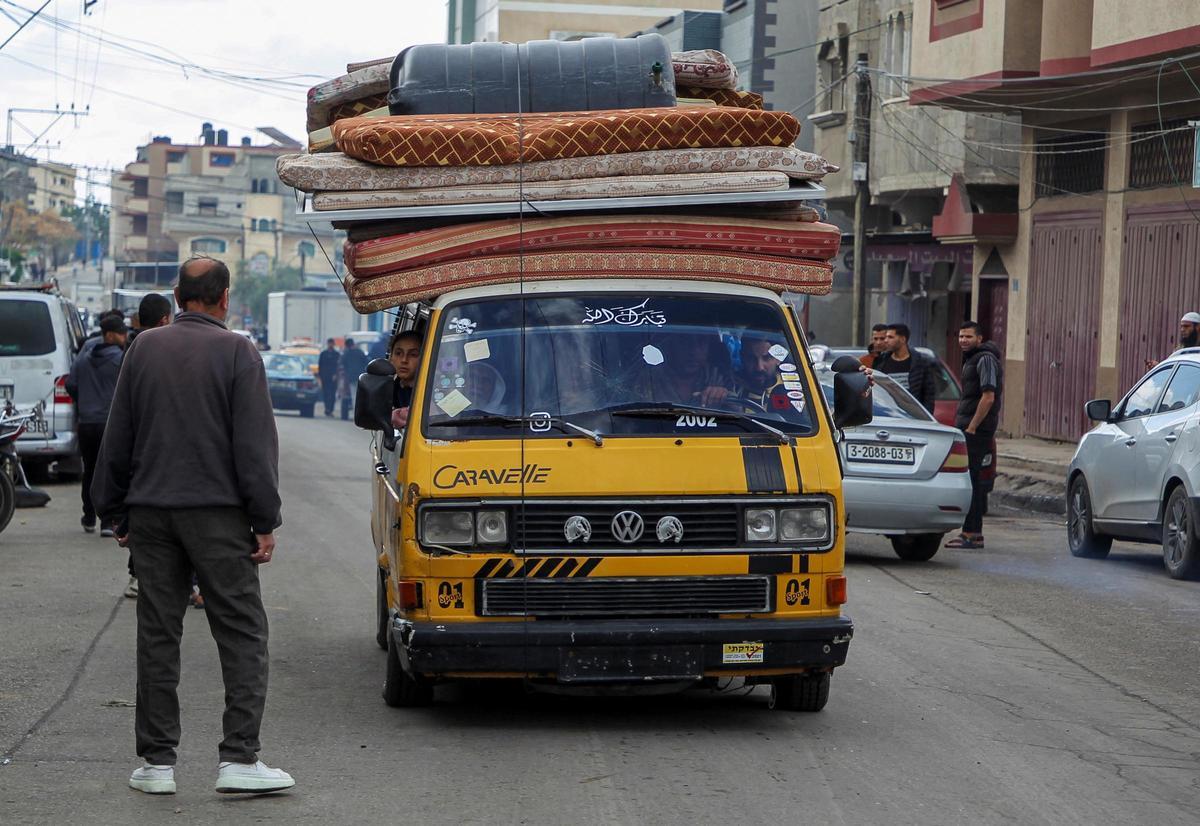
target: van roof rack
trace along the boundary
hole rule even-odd
[[[356,223],[426,217],[461,217],[464,222],[508,215],[533,215],[564,212],[604,212],[615,210],[658,208],[668,210],[681,207],[791,201],[819,201],[826,197],[825,187],[812,181],[794,181],[787,191],[706,193],[679,195],[653,195],[557,200],[515,200],[402,207],[381,207],[329,210],[314,210],[311,195],[305,196],[296,213],[300,220],[308,222],[335,222]]]

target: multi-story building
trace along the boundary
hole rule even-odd
[[[791,112],[804,121],[811,113],[816,100],[816,74],[811,55],[817,29],[817,0],[724,0],[720,12],[685,11],[663,19],[637,33],[656,32],[666,37],[674,51],[718,48],[739,68],[739,89],[762,94],[766,109]],[[813,149],[813,129],[805,127],[795,145],[806,150]]]
[[[997,241],[1015,236],[1015,218],[992,220],[991,213],[1015,214],[1017,159],[991,147],[1017,141],[1020,128],[1014,119],[993,113],[985,115],[912,106],[910,68],[914,33],[922,24],[911,0],[820,0],[818,48],[808,54],[817,67],[817,102],[807,124],[815,131],[813,150],[841,167],[842,171],[825,179],[830,220],[845,231],[842,256],[835,263],[834,293],[812,301],[809,318],[818,335],[833,344],[850,344],[853,324],[853,233],[857,181],[865,174],[869,190],[865,229],[866,326],[856,344],[862,345],[872,323],[903,322],[913,330],[912,343],[931,347],[953,365],[958,362],[957,330],[979,296],[986,307],[997,301],[989,279],[971,278],[993,266],[962,238],[937,236],[938,217],[960,209],[988,214],[978,229]],[[856,118],[860,77],[869,82],[869,157],[865,167],[855,165]],[[987,323],[992,337],[1003,338],[1003,325]],[[866,72],[857,71],[861,56]]]
[[[269,145],[255,147],[247,136],[237,145],[229,145],[226,131],[204,123],[200,144],[177,144],[164,136],[138,148],[137,160],[112,177],[111,254],[119,270],[148,272],[148,281],[163,282],[173,278],[175,264],[193,254],[211,255],[227,262],[232,270],[243,261],[248,272],[263,275],[283,266],[313,271],[317,256],[327,268],[307,223],[297,219],[295,191],[280,182],[274,170],[277,156],[300,149],[280,139]],[[342,253],[332,230],[318,231],[318,239],[332,259]],[[126,265],[160,263],[164,266],[135,267]]]
[[[690,10],[701,11],[720,11],[724,0],[686,0],[686,5],[681,6],[679,0],[641,0],[635,3],[628,0],[448,0],[448,43],[492,42],[505,41],[519,43],[531,40],[552,39],[566,40],[589,36],[623,36],[646,27],[655,21]]]
[[[28,205],[31,210],[37,212],[53,211],[61,215],[67,207],[73,206],[76,202],[76,171],[73,166],[51,162],[39,163],[29,171],[36,187],[29,197]]]
[[[988,260],[1005,289],[1007,383],[1003,427],[1012,432],[1072,440],[1087,426],[1081,409],[1089,397],[1119,397],[1141,376],[1146,362],[1162,358],[1174,345],[1178,321],[1185,311],[1200,310],[1200,197],[1193,169],[1200,101],[1200,5],[1169,0],[1143,0],[1135,4],[1113,0],[916,0],[913,7],[912,100],[962,116],[995,119],[1001,112],[1020,115],[1020,137],[1004,142],[1003,151],[1018,164],[1018,196],[1005,219],[1015,225],[1011,239],[980,238],[981,214],[966,202],[934,226],[934,234],[973,244],[975,261]],[[970,154],[987,147],[983,138],[968,135],[957,151]]]

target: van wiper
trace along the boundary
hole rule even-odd
[[[428,422],[428,427],[472,426],[493,424],[508,427],[519,426],[527,424],[551,427],[565,433],[574,433],[588,438],[598,446],[603,446],[603,436],[598,433],[561,418],[540,416],[536,417],[525,417],[487,413],[483,413],[462,418]]]
[[[788,434],[749,415],[735,412],[717,410],[703,407],[673,404],[622,407],[608,410],[612,416],[620,416],[654,418],[665,418],[684,415],[705,416],[720,421],[736,422],[743,425],[751,425],[776,437],[780,444],[790,444],[791,438]]]

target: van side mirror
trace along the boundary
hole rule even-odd
[[[367,370],[358,377],[355,401],[354,420],[356,426],[362,429],[380,431],[384,434],[385,445],[391,450],[394,445],[394,429],[391,423],[391,417],[395,375],[395,367],[386,359],[376,359],[367,364]]]
[[[1089,420],[1096,422],[1108,422],[1112,421],[1112,404],[1110,400],[1106,399],[1100,399],[1087,402],[1085,406],[1085,412]]]
[[[839,428],[851,427],[869,423],[873,417],[873,402],[870,378],[862,370],[862,363],[852,356],[845,355],[837,358],[831,365],[831,369],[834,374],[834,405],[833,416],[835,426]]]

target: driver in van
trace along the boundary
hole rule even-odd
[[[732,392],[729,387],[728,353],[714,334],[700,332],[672,334],[664,343],[665,362],[655,370],[668,369],[661,381],[655,381],[656,389],[665,393],[668,400],[672,402],[703,407],[716,407]]]
[[[407,423],[415,379],[420,365],[423,342],[422,336],[412,330],[399,333],[392,337],[388,349],[388,358],[396,371],[393,396],[392,426],[397,429],[403,429]]]

